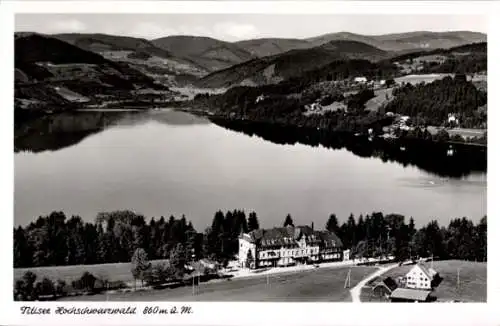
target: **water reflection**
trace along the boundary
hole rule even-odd
[[[25,151],[36,153],[46,151],[55,151],[75,145],[91,135],[96,134],[110,127],[117,126],[130,126],[145,123],[151,120],[170,125],[210,124],[206,119],[182,112],[174,111],[167,109],[153,111],[84,111],[53,114],[23,121],[16,123],[14,134],[14,149],[16,153]]]
[[[357,137],[349,134],[335,133],[330,133],[313,129],[296,128],[272,125],[264,123],[252,123],[235,120],[231,121],[212,119],[215,124],[230,130],[241,132],[250,136],[254,135],[277,144],[294,144],[299,143],[311,146],[321,146],[332,149],[346,149],[359,157],[370,158],[378,158],[385,162],[396,162],[405,166],[415,166],[425,171],[442,177],[461,178],[474,173],[486,173],[487,163],[487,149],[483,147],[460,145],[453,145],[454,152],[452,156],[446,155],[449,145],[443,144],[424,142],[416,140],[408,141],[397,141],[389,142],[376,138],[371,140],[366,137]]]
[[[214,119],[210,120],[182,112],[170,110],[160,110],[158,111],[76,112],[51,115],[17,124],[15,130],[14,146],[15,152],[26,151],[32,152],[55,151],[75,145],[90,136],[113,126],[130,126],[153,121],[169,125],[215,124],[229,130],[240,132],[250,136],[254,135],[276,144],[294,144],[299,143],[311,146],[321,146],[332,149],[346,149],[359,157],[368,158],[377,158],[385,162],[396,162],[404,166],[415,166],[425,171],[442,177],[461,178],[475,172],[486,173],[487,163],[487,149],[482,147],[454,145],[454,156],[447,156],[448,145],[416,141],[396,141],[391,143],[378,139],[371,141],[365,137],[357,137],[347,134],[336,133],[334,134],[316,130],[280,126],[262,123],[252,123],[241,121],[231,121]],[[430,182],[427,186],[433,186]]]

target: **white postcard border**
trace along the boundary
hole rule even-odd
[[[91,13],[102,12],[131,13],[269,13],[292,14],[371,14],[375,13],[394,14],[484,14],[489,21],[488,44],[488,82],[490,91],[498,89],[500,76],[498,57],[500,36],[500,4],[493,2],[459,2],[443,1],[439,2],[423,1],[399,2],[392,1],[292,2],[283,1],[269,2],[200,1],[196,2],[123,1],[54,1],[50,2],[34,1],[3,1],[0,5],[1,64],[0,75],[2,86],[0,111],[2,115],[1,140],[2,156],[1,165],[2,195],[0,203],[4,226],[0,228],[2,245],[0,253],[2,265],[1,274],[0,324],[40,324],[49,325],[94,324],[133,325],[138,324],[211,325],[395,325],[403,323],[409,325],[425,324],[436,325],[498,325],[500,321],[500,289],[499,282],[500,270],[497,258],[500,246],[500,222],[497,216],[499,212],[498,188],[500,177],[497,171],[499,153],[499,131],[495,127],[500,121],[498,110],[499,104],[499,92],[489,92],[489,122],[488,193],[488,304],[401,304],[395,305],[381,304],[321,303],[201,303],[175,302],[171,303],[153,302],[134,303],[130,302],[100,303],[95,302],[81,303],[41,302],[29,304],[12,302],[13,270],[12,244],[13,206],[13,68],[13,41],[14,13],[29,12],[49,13],[62,12],[72,13],[81,12]],[[20,307],[27,305],[55,308],[61,306],[111,308],[135,306],[139,312],[135,315],[58,315],[52,314],[48,316],[20,314]],[[147,306],[175,306],[192,306],[193,314],[144,316],[141,311]]]

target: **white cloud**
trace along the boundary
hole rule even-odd
[[[156,23],[148,22],[141,22],[136,24],[129,30],[124,33],[118,32],[113,34],[124,35],[129,35],[143,38],[150,39],[158,38],[170,35],[174,35],[179,34],[179,31],[176,29],[162,26]]]
[[[75,19],[71,19],[67,20],[63,20],[50,22],[47,26],[50,32],[54,33],[57,32],[66,33],[81,32],[86,31],[87,27],[84,23],[79,20]]]
[[[217,37],[224,39],[241,40],[255,37],[259,35],[259,30],[252,24],[229,22],[216,23],[213,29],[216,36]]]

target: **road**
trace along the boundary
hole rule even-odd
[[[361,290],[372,278],[377,277],[381,275],[398,266],[400,265],[398,264],[392,264],[388,266],[387,267],[381,268],[375,272],[369,275],[358,283],[355,287],[350,290],[352,298],[353,303],[359,303],[361,302],[360,298]]]

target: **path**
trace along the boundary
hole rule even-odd
[[[382,268],[371,274],[361,281],[353,288],[350,290],[352,298],[352,301],[356,303],[360,303],[361,302],[360,298],[361,290],[372,278],[377,277],[381,275],[398,266],[400,265],[398,264],[392,264],[388,266],[383,268]]]
[[[256,277],[264,275],[282,274],[293,272],[308,270],[312,270],[318,268],[335,268],[344,267],[355,266],[363,262],[376,262],[379,260],[375,258],[370,258],[362,260],[358,259],[343,261],[339,261],[319,263],[317,266],[313,265],[299,265],[284,267],[275,267],[267,269],[268,270],[259,271],[247,269],[245,268],[239,269],[235,272],[228,273],[228,275],[232,275],[233,279],[241,278]],[[390,260],[394,257],[389,257]]]

